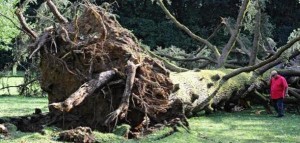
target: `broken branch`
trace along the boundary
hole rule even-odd
[[[163,0],[157,0],[157,1],[164,12],[172,21],[176,26],[185,32],[192,38],[199,42],[203,43],[209,47],[213,52],[216,58],[219,58],[220,56],[220,54],[216,46],[210,43],[210,42],[203,38],[195,34],[191,31],[184,25],[182,24],[178,21],[177,20],[168,10],[165,6],[163,2]]]
[[[233,33],[230,38],[226,45],[225,46],[222,50],[222,53],[218,61],[218,66],[219,68],[223,66],[224,66],[226,60],[235,43],[240,31],[241,23],[243,19],[246,12],[247,6],[248,6],[249,0],[244,0],[241,7],[237,18],[235,27]]]

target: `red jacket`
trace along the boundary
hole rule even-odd
[[[277,77],[272,77],[270,83],[271,95],[271,99],[276,99],[283,98],[285,97],[285,93],[288,87],[288,86],[287,82],[285,78],[279,75],[275,76]]]

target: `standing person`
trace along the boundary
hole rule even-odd
[[[284,115],[284,109],[283,100],[286,95],[287,95],[288,89],[288,85],[286,79],[282,76],[277,73],[277,71],[273,70],[271,73],[270,87],[271,93],[271,100],[272,98],[273,105],[275,109],[278,114],[277,117],[283,117]]]

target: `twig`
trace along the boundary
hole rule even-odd
[[[211,40],[222,27],[223,25],[221,22],[215,29],[211,35],[206,39],[207,41]],[[196,55],[202,51],[205,47],[207,45],[203,44],[202,46],[195,51],[195,55]]]
[[[20,87],[24,87],[38,80],[36,79],[34,79],[30,81],[19,85],[13,86],[8,86],[0,88],[0,90],[6,89],[9,88]]]
[[[246,48],[246,47],[242,40],[237,36],[236,40],[240,46],[242,51],[247,55],[250,56],[251,54],[249,50],[247,49]],[[222,20],[222,22],[226,27],[232,36],[234,33],[234,32],[229,23],[227,18],[221,18]]]

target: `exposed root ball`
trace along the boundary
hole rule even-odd
[[[146,55],[140,47],[136,39],[131,32],[123,28],[116,20],[113,15],[98,7],[87,4],[79,17],[68,23],[63,22],[55,29],[47,29],[40,38],[46,37],[46,40],[37,40],[43,43],[42,49],[39,50],[41,58],[40,68],[41,72],[41,88],[48,93],[50,112],[57,116],[64,116],[64,122],[56,121],[56,125],[66,128],[82,125],[103,131],[111,131],[116,124],[123,123],[127,123],[137,130],[162,121],[168,120],[169,116],[160,116],[168,113],[170,106],[169,96],[173,88],[173,85],[169,78],[169,73],[161,62]],[[146,125],[142,123],[146,117],[149,120]],[[131,66],[135,67],[133,69],[127,68]],[[110,72],[110,74],[102,74],[106,72]],[[177,113],[172,112],[173,115]]]

